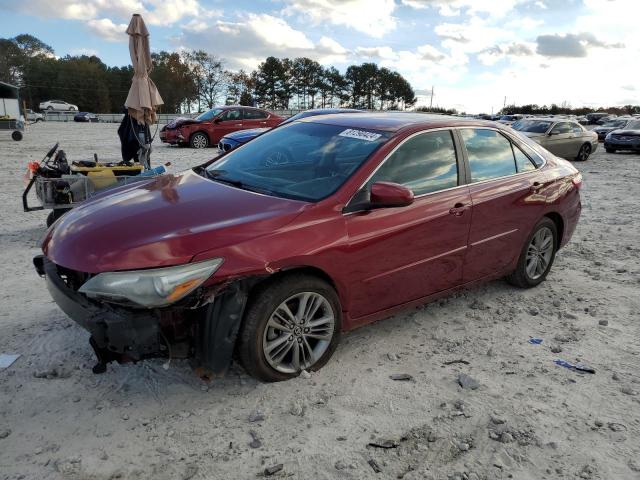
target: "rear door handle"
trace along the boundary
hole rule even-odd
[[[462,203],[456,203],[449,211],[449,213],[456,216],[460,216],[463,215],[468,206]]]

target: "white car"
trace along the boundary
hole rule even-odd
[[[26,120],[30,122],[36,122],[44,121],[44,115],[40,113],[35,112],[31,109],[27,109],[26,112]]]
[[[51,111],[55,110],[60,111],[77,111],[78,109],[77,105],[70,104],[64,101],[60,100],[48,100],[50,101],[41,102],[39,105],[40,110],[45,111],[43,110]]]

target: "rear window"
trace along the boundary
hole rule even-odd
[[[517,173],[514,155],[510,141],[498,132],[486,129],[461,129],[460,131],[467,151],[472,182],[477,182],[511,175]]]
[[[244,113],[244,119],[250,120],[263,119],[267,118],[268,114],[265,112],[259,110],[249,109],[243,109]]]

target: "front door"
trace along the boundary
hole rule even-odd
[[[226,110],[217,117],[214,121],[212,131],[210,134],[210,139],[212,144],[217,144],[222,137],[228,134],[243,128],[242,111],[238,108]]]
[[[348,281],[351,294],[349,309],[352,318],[361,317],[441,291],[460,284],[471,219],[469,189],[459,180],[457,150],[450,130],[421,133],[409,138],[389,156],[347,207],[345,219],[349,243],[348,251],[344,258],[349,262],[350,272]],[[416,197],[412,205],[400,208],[358,209],[358,205],[366,205],[371,185],[378,181],[399,183],[411,189]]]

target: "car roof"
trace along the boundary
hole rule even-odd
[[[297,121],[302,122],[319,123],[344,127],[359,128],[391,132],[398,132],[406,128],[416,127],[431,128],[459,126],[488,126],[495,127],[499,125],[489,121],[474,119],[466,119],[445,115],[440,115],[404,112],[367,112],[365,113],[344,113],[336,115],[331,114],[310,116]]]

